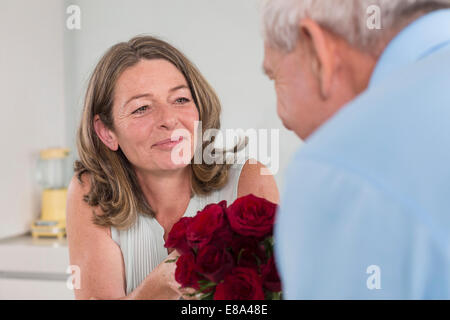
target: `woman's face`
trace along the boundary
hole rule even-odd
[[[180,150],[181,146],[191,151],[190,155],[194,155],[194,123],[199,120],[199,115],[186,80],[180,71],[171,63],[162,59],[147,60],[143,58],[138,64],[125,70],[117,81],[114,94],[113,116],[114,122],[114,134],[118,144],[129,161],[137,170],[156,171],[172,170],[185,167],[186,163],[174,161],[172,157],[173,149]],[[178,143],[177,141],[167,144],[161,144],[161,141],[181,136],[185,136]],[[176,129],[177,133],[173,135]]]

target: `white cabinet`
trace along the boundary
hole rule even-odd
[[[66,238],[60,240],[54,239],[34,239],[29,235],[0,240],[0,299],[74,299],[74,295],[72,290],[68,288],[66,282],[70,275],[66,272],[69,265],[69,256]]]
[[[0,278],[0,300],[57,300],[55,299],[64,300],[70,300],[74,299],[73,292],[67,288],[65,281],[34,280],[9,278]]]

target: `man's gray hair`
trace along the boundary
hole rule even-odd
[[[450,0],[266,0],[262,7],[263,31],[265,39],[270,46],[289,52],[295,47],[298,37],[299,21],[307,17],[315,21],[320,25],[348,41],[352,45],[360,49],[369,50],[376,46],[386,33],[394,28],[405,19],[417,13],[425,13],[435,10],[450,7]],[[370,10],[374,6],[379,9],[381,29],[372,29],[367,26]]]

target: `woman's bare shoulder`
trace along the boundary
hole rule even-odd
[[[93,213],[95,212],[96,215],[103,215],[104,213],[99,206],[92,206],[87,203],[84,199],[86,195],[90,192],[91,188],[91,173],[84,173],[79,177],[78,174],[74,174],[69,184],[67,198],[67,218],[68,222],[72,221],[77,224],[84,224],[93,225]],[[110,228],[95,226],[97,229],[101,229],[110,235]]]
[[[238,189],[238,197],[242,197],[251,193],[256,196],[264,198],[272,202],[277,203],[279,202],[279,194],[277,186],[274,178],[272,174],[267,174],[268,170],[266,166],[254,159],[248,159],[243,166],[240,176],[239,180]]]
[[[86,194],[90,191],[91,183],[91,174],[87,172],[86,172],[81,175],[81,177],[77,172],[73,175],[69,184],[68,190],[68,194],[72,195],[73,196],[79,196],[81,193]]]

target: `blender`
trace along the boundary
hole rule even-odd
[[[32,238],[45,237],[55,237],[62,240],[66,233],[66,208],[67,190],[66,167],[70,150],[65,148],[52,148],[40,151],[40,157],[38,163],[37,180],[42,189],[41,215],[39,219],[33,222],[31,226]]]

